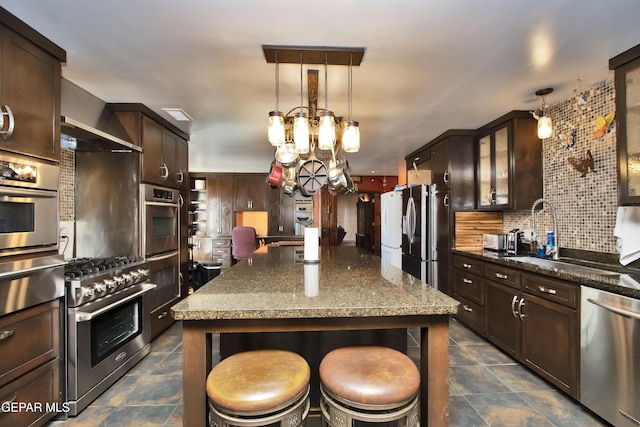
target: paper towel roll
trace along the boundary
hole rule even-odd
[[[313,297],[318,295],[319,291],[319,264],[304,264],[304,281],[305,295],[309,297]]]
[[[314,228],[306,227],[304,231],[304,262],[319,262],[319,228]]]

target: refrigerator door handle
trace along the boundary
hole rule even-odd
[[[408,227],[408,231],[407,236],[410,244],[414,244],[414,239],[416,224],[416,219],[415,202],[412,196],[407,201],[406,218]]]

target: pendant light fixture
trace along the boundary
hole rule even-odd
[[[309,123],[307,114],[302,110],[294,115],[293,134],[295,146],[299,154],[304,154],[309,152]],[[303,104],[303,55],[301,51],[300,56],[300,103],[301,109]]]
[[[284,115],[279,109],[279,63],[277,59],[277,50],[275,53],[275,64],[276,83],[275,87],[276,101],[275,110],[269,112],[268,135],[268,139],[271,144],[276,147],[282,145],[285,141],[285,136]]]
[[[352,109],[352,54],[350,54],[348,72],[348,120],[343,122],[342,147],[345,152],[349,153],[358,152],[360,148],[360,142],[359,123],[351,119]]]
[[[332,150],[335,140],[335,117],[333,112],[328,109],[328,98],[327,75],[327,54],[325,51],[325,62],[324,66],[325,74],[325,107],[320,116],[318,128],[318,147],[322,150]]]
[[[538,138],[543,139],[549,138],[553,135],[553,130],[552,121],[550,117],[546,115],[546,110],[548,106],[545,101],[545,96],[553,92],[553,88],[546,88],[538,90],[535,94],[538,96],[542,96],[542,101],[541,112],[539,115],[537,127],[537,132]]]

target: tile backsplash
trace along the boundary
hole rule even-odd
[[[580,94],[551,106],[548,112],[552,119],[554,130],[552,137],[541,141],[543,149],[544,196],[556,209],[559,247],[596,252],[616,253],[613,231],[615,224],[617,208],[617,159],[615,126],[600,139],[594,136],[596,118],[615,111],[615,91],[613,78],[595,85],[582,93],[585,102],[579,101]],[[504,213],[504,232],[516,228],[531,228],[531,210]],[[536,215],[536,226],[539,234],[552,229],[550,210],[546,205],[543,211]],[[572,166],[569,159],[583,160],[587,158],[587,150],[593,156],[594,169],[584,176]],[[570,138],[575,133],[575,139]]]

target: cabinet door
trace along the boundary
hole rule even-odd
[[[176,152],[177,156],[176,169],[176,181],[179,189],[187,189],[189,181],[188,176],[188,142],[181,138],[178,138]]]
[[[579,346],[579,333],[578,318],[576,311],[529,294],[525,294],[525,302],[521,310],[524,317],[522,324],[522,362],[540,374],[562,390],[572,396],[577,398],[579,369],[577,357]]]
[[[493,191],[492,168],[492,152],[491,135],[487,135],[479,139],[478,144],[478,201],[479,207],[490,207],[493,203]]]
[[[509,170],[510,166],[509,161],[509,127],[505,126],[496,131],[494,135],[494,156],[495,158],[494,165],[495,170],[493,174],[495,180],[493,185],[494,193],[494,199],[495,205],[501,206],[509,204],[509,186],[510,174]]]
[[[235,192],[234,211],[263,211],[267,210],[267,186],[263,175],[259,175],[235,175]]]
[[[638,58],[615,70],[616,102],[617,115],[616,119],[617,125],[618,166],[618,197],[621,205],[635,205],[640,204],[640,58]],[[635,51],[640,52],[636,46]]]
[[[521,322],[516,313],[517,308],[521,298],[518,290],[487,280],[485,283],[486,288],[485,307],[485,331],[487,339],[516,359],[519,354],[519,345],[521,341]]]
[[[233,225],[233,202],[234,180],[233,175],[220,174],[222,175],[209,175],[207,178],[208,219],[207,224],[208,235],[213,236],[231,236]]]
[[[178,145],[179,137],[173,133],[163,129],[162,144],[161,175],[161,179],[166,176],[164,180],[166,186],[173,188],[178,188],[178,178],[177,174],[178,168]]]
[[[165,181],[168,176],[162,169],[163,161],[163,136],[164,130],[162,126],[143,115],[142,124],[142,145],[143,149],[142,164],[142,181],[159,185],[166,185]]]
[[[294,198],[284,194],[280,188],[267,190],[268,206],[268,234],[271,236],[291,236],[295,235],[294,222]]]
[[[192,237],[193,251],[193,261],[211,261],[213,258],[213,239],[206,237]]]
[[[7,106],[12,110],[14,127],[13,134],[0,142],[1,149],[51,160],[59,161],[60,129],[61,66],[58,60],[30,42],[7,28],[0,27],[0,105]]]
[[[434,145],[431,150],[430,165],[432,169],[432,176],[433,182],[438,190],[448,190],[450,185],[449,156],[449,138],[443,141]]]

